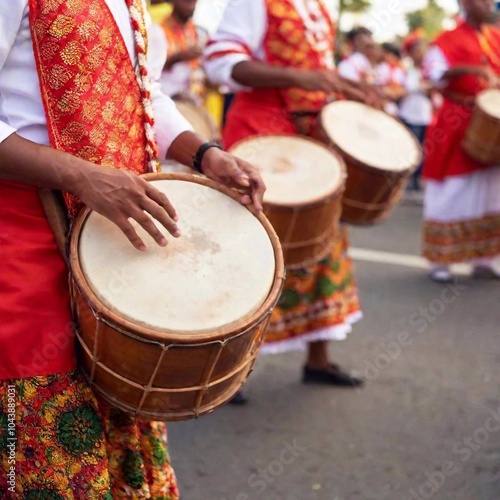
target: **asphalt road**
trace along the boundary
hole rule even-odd
[[[474,281],[462,275],[451,289],[429,281],[424,271],[415,266],[377,262],[377,251],[418,256],[420,249],[421,207],[405,202],[384,226],[352,230],[352,247],[374,250],[374,259],[356,261],[356,272],[365,316],[348,339],[331,345],[332,359],[366,377],[369,382],[360,390],[305,386],[299,381],[303,358],[300,353],[260,357],[246,387],[251,402],[245,407],[227,406],[199,420],[169,425],[170,450],[179,481],[183,500],[423,500],[500,500],[500,283]]]

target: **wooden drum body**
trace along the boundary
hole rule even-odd
[[[208,141],[216,141],[220,140],[220,132],[215,122],[206,109],[188,100],[174,99],[177,109],[192,126],[194,131],[199,135]]]
[[[96,393],[110,405],[145,420],[184,420],[208,413],[229,400],[239,389],[248,376],[263,340],[269,317],[280,295],[284,276],[283,260],[277,237],[266,217],[238,204],[234,192],[209,180],[187,174],[152,174],[144,177],[168,196],[177,210],[182,236],[175,240],[162,229],[170,244],[161,249],[140,227],[136,227],[148,248],[145,252],[137,252],[116,227],[99,214],[86,210],[76,219],[71,237],[72,303],[78,325],[77,342],[80,368]]]
[[[347,167],[347,176],[346,187],[342,202],[343,206],[341,221],[357,225],[369,225],[382,222],[387,219],[403,195],[408,179],[422,161],[422,148],[413,134],[397,120],[385,113],[360,103],[348,101],[338,101],[325,106],[320,115],[318,137],[330,144],[343,158]]]
[[[478,95],[470,123],[462,146],[465,151],[471,158],[484,164],[493,165],[500,165],[500,90],[494,89],[483,91]]]
[[[282,246],[286,267],[290,269],[306,267],[323,259],[331,250],[337,236],[341,207],[341,196],[344,189],[345,175],[345,168],[342,160],[339,156],[319,142],[302,137],[285,135],[273,135],[251,137],[236,144],[230,152],[235,155],[259,167],[267,189],[264,199],[264,211],[277,233]]]

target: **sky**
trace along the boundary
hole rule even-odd
[[[405,12],[416,10],[425,6],[428,0],[372,0],[373,6],[369,13],[358,18],[346,19],[346,26],[342,27],[347,30],[350,24],[368,24],[373,30],[376,38],[381,41],[393,39],[397,34],[403,35],[406,33]],[[207,29],[211,31],[215,29],[225,6],[229,0],[198,0],[198,6],[196,16],[196,22]],[[457,0],[438,0],[442,7],[452,12],[457,11]],[[334,9],[338,4],[338,0],[325,0],[325,2]]]

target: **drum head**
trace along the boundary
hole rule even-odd
[[[253,164],[259,168],[267,189],[265,194],[264,201],[269,204],[289,207],[313,204],[320,201],[337,192],[344,184],[345,172],[342,160],[332,151],[325,146],[315,141],[297,136],[277,135],[270,136],[257,136],[243,141],[235,145],[230,152],[234,155]]]
[[[167,234],[165,229],[156,224],[169,241],[168,247],[161,248],[137,224],[133,225],[147,246],[147,252],[136,251],[118,228],[101,215],[91,211],[81,230],[78,253],[81,268],[90,289],[110,311],[134,324],[161,332],[192,333],[213,331],[237,322],[255,313],[268,297],[275,278],[275,252],[269,236],[264,226],[249,210],[219,191],[200,183],[177,179],[153,181],[154,186],[167,195],[177,210],[182,237],[176,239]]]
[[[191,125],[196,133],[205,139],[209,141],[213,140],[215,135],[215,126],[211,121],[210,116],[205,111],[205,110],[188,101],[176,100],[175,103],[178,110]]]
[[[485,112],[490,116],[497,119],[500,119],[500,90],[496,89],[492,89],[481,92],[478,96],[477,99],[477,105]]]
[[[351,101],[338,101],[325,106],[321,113],[321,123],[325,132],[333,143],[340,151],[361,163],[367,166],[387,171],[402,172],[415,168],[421,162],[421,148],[412,134],[398,121],[386,113],[363,104]]]

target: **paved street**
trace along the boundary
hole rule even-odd
[[[305,386],[300,383],[301,353],[260,358],[245,388],[252,401],[245,407],[225,407],[199,420],[170,425],[170,448],[184,500],[401,500],[496,500],[500,497],[500,283],[476,282],[464,275],[450,288],[429,281],[415,258],[398,259],[398,265],[378,262],[382,251],[418,257],[420,251],[421,207],[406,202],[388,222],[378,227],[352,230],[352,247],[377,251],[363,252],[364,260],[355,261],[365,319],[356,326],[348,341],[332,344],[331,353],[334,360],[368,378],[367,386],[360,390]]]

